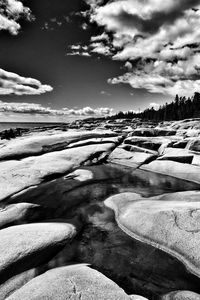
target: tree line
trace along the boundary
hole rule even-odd
[[[184,97],[179,97],[177,94],[175,98],[171,103],[167,103],[161,106],[157,110],[152,107],[147,109],[140,113],[128,112],[125,113],[121,111],[112,117],[112,118],[117,119],[124,118],[131,119],[135,118],[139,118],[147,120],[160,121],[164,121],[179,120],[191,118],[196,118],[200,117],[200,93],[196,92],[195,91],[194,96],[188,98]]]

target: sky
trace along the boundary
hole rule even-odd
[[[200,91],[200,0],[62,0],[0,0],[0,121],[52,122],[67,121],[76,118],[95,116],[106,116],[119,111],[139,111],[152,106],[156,108],[165,103],[173,100],[176,94],[183,96],[192,96],[195,91]]]

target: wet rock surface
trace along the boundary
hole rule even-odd
[[[200,162],[198,120],[189,120],[156,124],[134,120],[114,120],[90,119],[69,124],[46,128],[37,128],[20,132],[19,136],[0,141],[0,295],[0,299],[126,299],[156,299],[199,299],[200,289],[199,240]]]

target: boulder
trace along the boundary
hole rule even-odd
[[[197,183],[200,183],[200,167],[198,166],[182,163],[177,162],[169,160],[155,160],[155,161],[148,163],[150,164],[145,164],[140,167],[143,170],[149,171],[157,173],[175,177],[181,179]]]
[[[161,300],[200,300],[200,295],[196,293],[189,291],[175,291],[161,297]]]
[[[120,147],[118,147],[111,153],[108,159],[109,162],[119,164],[136,168],[142,164],[151,161],[157,157],[155,155],[143,152],[133,152],[127,151]]]
[[[38,266],[42,263],[47,262],[54,255],[63,248],[66,244],[76,233],[76,229],[74,225],[57,221],[53,222],[43,223],[36,223],[9,227],[0,231],[0,281],[1,283],[5,281],[11,277],[33,267]]]
[[[45,299],[53,300],[55,299],[64,300],[69,299],[108,300],[117,300],[130,300],[130,297],[116,284],[99,272],[84,265],[72,265],[70,266],[53,269],[37,277],[30,281],[21,288],[11,295],[7,300],[15,300],[22,299],[20,300]]]
[[[174,193],[148,198],[143,198],[133,193],[124,193],[113,196],[105,200],[105,205],[114,210],[117,223],[122,230],[130,236],[143,242],[149,244],[170,254],[180,260],[187,268],[190,272],[200,277],[200,253],[199,249],[200,241],[200,204],[199,200],[200,196],[200,191],[195,191],[193,192],[188,192]]]
[[[71,171],[75,168],[84,163],[89,163],[87,164],[95,163],[104,159],[110,152],[115,146],[113,143],[106,143],[104,144],[92,145],[57,151],[39,156],[26,158],[20,161],[11,161],[13,160],[2,162],[0,164],[0,200],[1,200],[26,188],[39,184],[45,180],[49,178],[54,178],[59,175],[64,174]]]
[[[1,208],[0,211],[0,228],[11,226],[11,225],[15,225],[27,222],[27,223],[40,220],[45,217],[45,211],[38,205],[37,205],[30,203],[18,203],[10,205]]]

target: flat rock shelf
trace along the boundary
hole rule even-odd
[[[94,120],[77,121],[71,124],[52,127],[27,129],[19,136],[0,140],[0,300],[53,299],[126,300],[168,300],[200,300],[200,145],[200,133],[196,126],[196,120],[188,120],[158,124],[153,124],[136,120]]]

